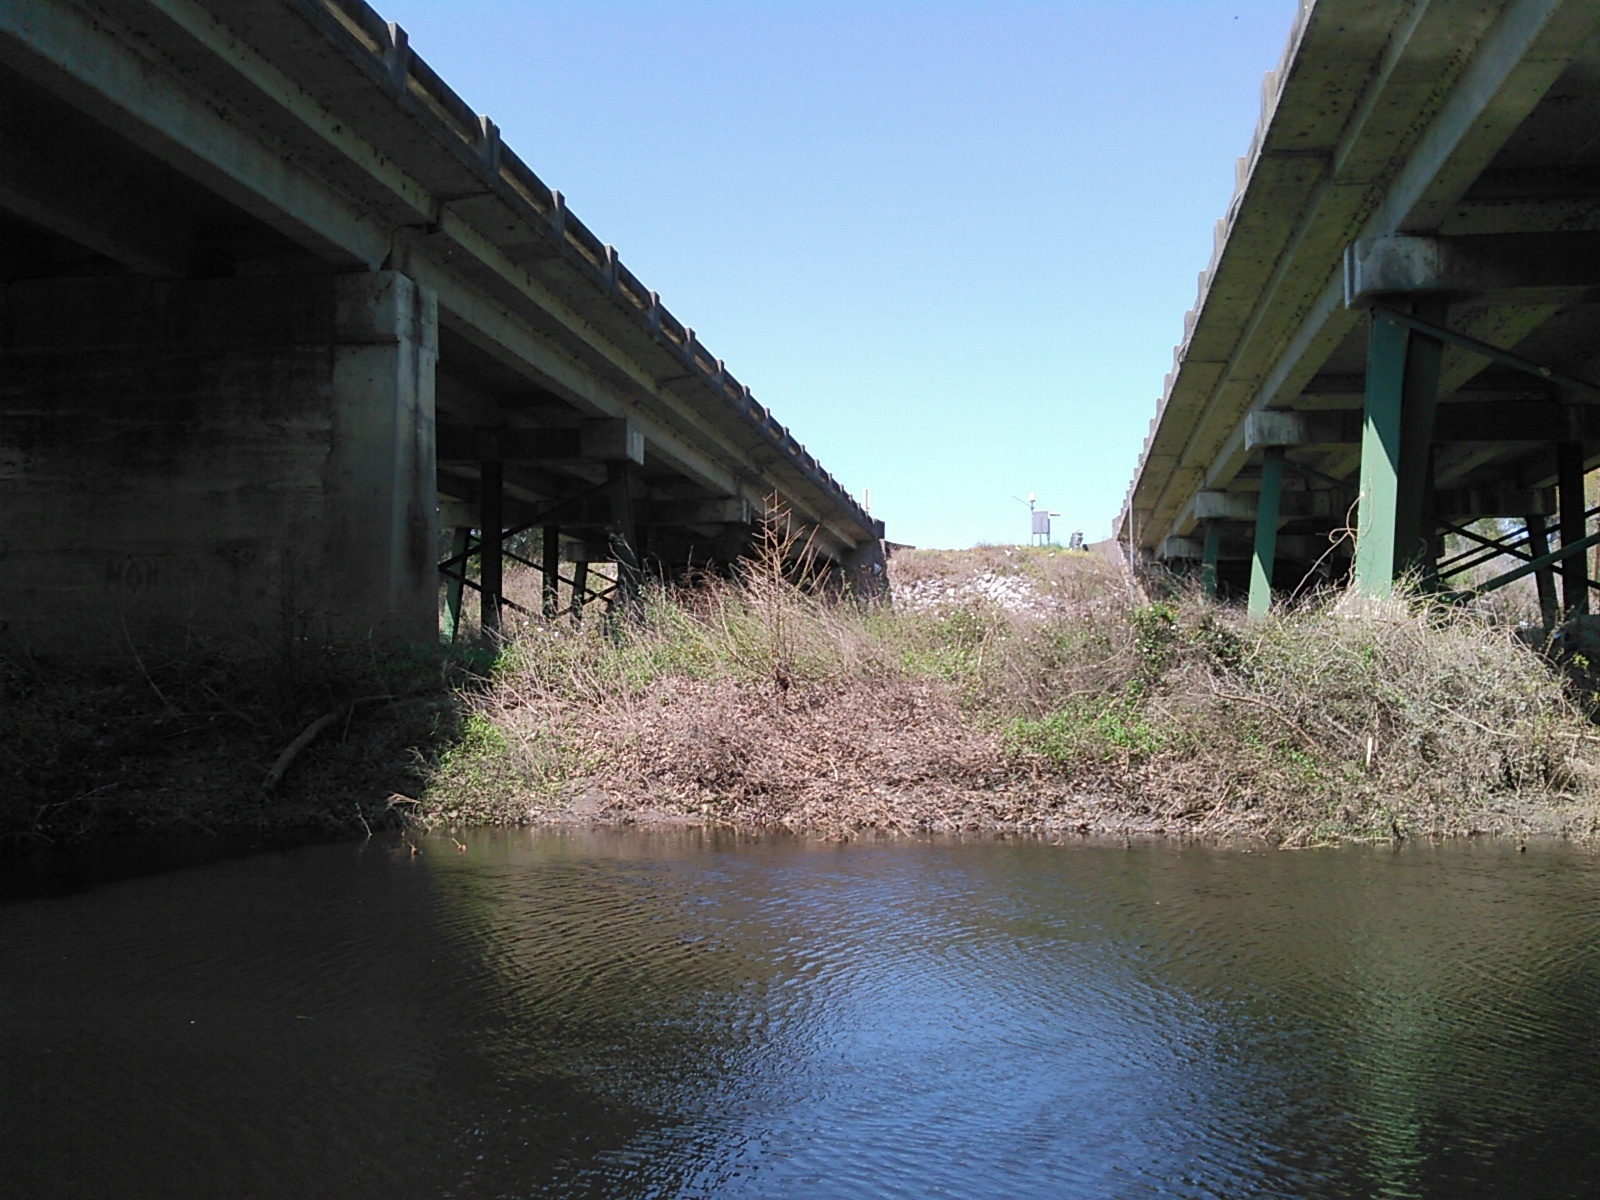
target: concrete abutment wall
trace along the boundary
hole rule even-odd
[[[162,282],[115,276],[17,282],[0,290],[0,636],[38,655],[106,658],[135,645],[271,649],[290,636],[426,641],[436,637],[437,545],[434,400],[438,308],[431,293],[401,273],[384,273]]]

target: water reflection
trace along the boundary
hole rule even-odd
[[[474,835],[464,855],[442,840],[415,858],[393,845],[315,848],[119,884],[86,895],[0,907],[0,939],[13,968],[0,976],[0,1194],[32,1195],[845,1196],[1589,1196],[1600,1164],[1600,863],[1580,852],[1488,845],[1262,854],[1189,847],[937,841],[842,845],[691,832],[557,831]]]

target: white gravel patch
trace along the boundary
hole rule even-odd
[[[929,579],[896,588],[893,594],[894,604],[909,611],[919,611],[944,607],[963,607],[975,603],[988,604],[1013,613],[1029,612],[1052,606],[1049,598],[1041,593],[1032,580],[1019,575],[1000,575],[988,569],[977,574],[958,580]]]

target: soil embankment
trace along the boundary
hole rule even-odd
[[[1152,596],[1097,554],[983,546],[964,552],[902,552],[891,562],[895,604],[866,607],[805,594],[769,568],[686,592],[652,588],[636,622],[534,625],[515,632],[499,655],[431,651],[394,655],[305,648],[252,663],[136,660],[123,673],[77,674],[12,658],[0,674],[9,727],[0,742],[0,850],[50,849],[98,839],[206,835],[237,845],[344,836],[404,823],[451,827],[485,823],[690,821],[847,835],[857,831],[1040,831],[1264,839],[1283,844],[1478,834],[1600,836],[1600,741],[1582,698],[1547,656],[1528,648],[1515,623],[1411,601],[1373,605],[1331,596],[1257,622],[1189,595]]]
[[[1260,622],[1192,597],[1152,598],[1103,557],[1057,550],[985,547],[963,552],[903,552],[891,563],[896,600],[891,610],[834,604],[799,593],[774,572],[755,570],[741,585],[650,597],[643,620],[614,637],[565,629],[530,629],[510,646],[467,720],[463,741],[442,759],[417,814],[425,822],[677,819],[846,833],[856,830],[1045,831],[1263,838],[1284,844],[1482,833],[1592,836],[1599,830],[1600,739],[1550,661],[1520,641],[1515,624],[1414,603],[1364,604],[1333,596]]]

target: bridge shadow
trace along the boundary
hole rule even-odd
[[[132,648],[123,661],[88,665],[47,661],[8,647],[0,655],[0,706],[11,715],[0,734],[0,774],[13,782],[0,796],[0,895],[39,895],[266,849],[357,837],[400,826],[430,767],[459,735],[464,707],[493,658],[475,646],[390,648],[287,638],[253,653],[164,653]]]

